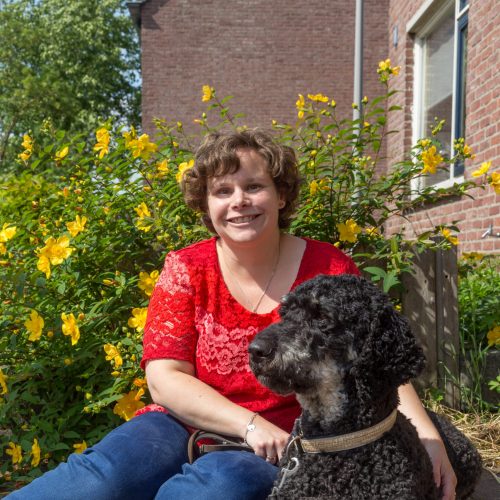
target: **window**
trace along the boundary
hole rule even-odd
[[[413,123],[414,142],[430,133],[437,119],[446,121],[436,138],[442,143],[441,156],[452,157],[454,139],[465,136],[466,103],[465,98],[466,79],[468,0],[435,0],[427,2],[423,13],[419,12],[417,19],[410,21],[408,31],[415,33],[415,69]],[[463,162],[433,176],[425,176],[420,181],[423,185],[436,184],[445,187],[462,179],[464,171]]]

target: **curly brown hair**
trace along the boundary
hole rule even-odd
[[[216,233],[207,211],[208,179],[234,173],[240,168],[240,163],[237,150],[243,148],[250,148],[254,150],[267,160],[269,172],[278,192],[285,201],[285,206],[279,210],[279,227],[283,229],[289,227],[295,208],[299,192],[300,180],[295,151],[290,147],[276,143],[268,133],[259,129],[249,129],[244,131],[224,133],[212,133],[207,135],[195,154],[194,166],[185,172],[181,184],[181,188],[186,202],[189,207],[202,213],[202,220],[209,230]]]

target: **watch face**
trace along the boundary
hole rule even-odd
[[[255,424],[249,424],[248,426],[247,424],[247,429],[249,432],[253,432],[254,431],[256,427]]]

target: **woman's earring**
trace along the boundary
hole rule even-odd
[[[280,209],[284,208],[284,207],[286,203],[284,200],[280,200],[279,205],[278,205]]]

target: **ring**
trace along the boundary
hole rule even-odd
[[[277,456],[266,456],[266,460],[271,461],[275,461],[277,458]]]

